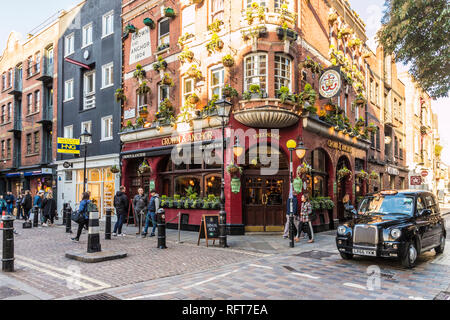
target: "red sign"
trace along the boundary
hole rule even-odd
[[[427,172],[429,171],[425,171],[425,170],[421,172],[422,177],[427,177],[429,173]]]
[[[410,181],[410,185],[421,185],[422,183],[422,177],[418,176],[411,176]]]

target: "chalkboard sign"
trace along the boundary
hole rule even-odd
[[[213,245],[215,244],[215,240],[219,240],[219,215],[203,215],[202,218],[199,232],[198,245],[200,245],[200,240],[202,239],[206,239],[206,244],[208,248],[209,240],[213,240]]]

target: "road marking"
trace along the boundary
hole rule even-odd
[[[162,296],[175,294],[179,292],[180,291],[173,291],[171,292],[162,293],[156,294],[140,296],[126,299],[124,300],[135,300],[149,298]]]
[[[193,284],[188,286],[182,287],[182,289],[188,289],[197,286],[216,280],[220,278],[222,278],[231,274],[239,271],[239,269],[238,269],[231,272],[226,273],[218,276],[213,277],[209,279],[199,282]]]
[[[308,274],[302,273],[294,272],[291,274],[307,278],[314,279],[320,279],[320,277],[313,276]]]
[[[367,287],[357,284],[351,283],[345,283],[342,285],[349,287],[357,288],[360,289],[364,290],[368,290]]]
[[[253,264],[248,265],[250,266],[260,268],[268,269],[273,270],[273,267],[259,265]]]
[[[64,274],[72,277],[73,275],[72,273],[65,269],[59,268],[42,262],[18,255],[14,256],[19,260],[17,261],[23,260],[27,261],[27,262],[42,266],[47,268]],[[80,278],[92,283],[99,285],[100,287],[109,288],[112,286],[108,284],[96,279],[83,275],[79,274],[81,275],[77,275],[77,278]]]
[[[425,300],[425,298],[421,297],[419,297],[409,296],[409,299],[416,300]]]

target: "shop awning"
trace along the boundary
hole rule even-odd
[[[147,157],[153,157],[167,155],[171,155],[172,151],[174,147],[179,147],[190,146],[195,149],[196,148],[206,149],[207,148],[221,148],[222,144],[222,140],[212,140],[208,141],[197,142],[192,144],[185,144],[166,146],[157,147],[145,149],[127,151],[120,153],[122,159],[131,159]],[[226,146],[228,143],[230,138],[226,138]]]

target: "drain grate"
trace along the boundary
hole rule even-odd
[[[450,292],[441,291],[434,299],[435,300],[450,300]]]
[[[72,299],[75,300],[121,300],[111,295],[104,293],[101,294],[98,294],[89,296],[81,297],[82,298]]]
[[[334,253],[333,253],[322,251],[318,251],[314,250],[312,251],[308,251],[293,255],[295,256],[307,258],[317,259],[320,260],[324,258],[328,258],[336,254]]]
[[[21,291],[15,290],[5,286],[1,286],[0,289],[0,299],[6,299],[4,298],[14,297],[22,295]]]

